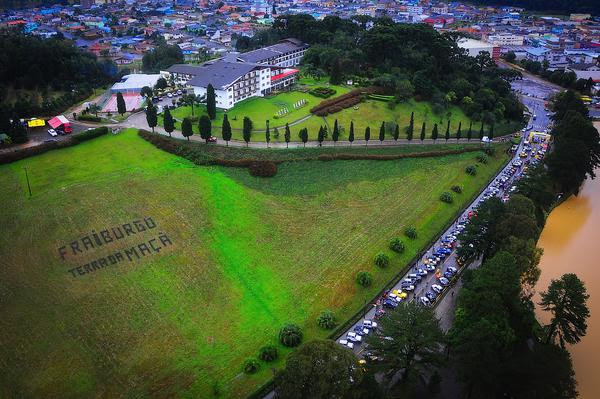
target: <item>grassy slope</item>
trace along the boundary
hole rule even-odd
[[[267,364],[254,377],[240,374],[242,362],[265,343],[274,342],[278,327],[289,321],[303,325],[307,338],[327,335],[316,328],[314,319],[322,309],[332,308],[343,321],[379,290],[494,172],[505,158],[498,156],[473,179],[464,173],[465,166],[474,163],[475,153],[440,158],[383,161],[292,162],[280,165],[277,177],[266,180],[251,177],[244,169],[200,167],[156,149],[130,131],[0,167],[1,226],[0,247],[4,266],[0,270],[3,317],[0,322],[0,396],[45,396],[206,397],[216,383],[227,396],[243,397],[273,375]],[[124,263],[74,280],[66,270],[81,263],[62,263],[55,249],[92,231],[150,215],[173,240],[173,247],[133,263]],[[378,271],[372,264],[372,257],[409,223],[417,226],[421,235],[402,256],[393,255],[390,268]],[[465,191],[452,206],[441,203],[437,196],[454,184],[463,184]],[[358,270],[370,270],[376,279],[370,289],[360,289],[353,281]],[[27,166],[34,195],[27,199],[22,167]],[[149,235],[116,243],[111,250],[139,243]],[[106,254],[106,247],[89,255],[92,259]]]

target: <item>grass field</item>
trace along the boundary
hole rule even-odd
[[[283,358],[272,364],[263,364],[260,372],[250,377],[240,372],[244,359],[256,356],[259,346],[276,342],[277,331],[286,321],[302,325],[307,339],[328,335],[316,327],[315,318],[323,309],[333,309],[342,322],[369,300],[457,211],[488,180],[506,159],[500,152],[472,178],[463,171],[467,165],[474,164],[477,153],[432,158],[391,161],[301,161],[282,163],[275,178],[263,179],[251,177],[245,169],[198,166],[154,148],[130,130],[0,167],[1,232],[0,239],[0,292],[2,315],[0,319],[0,397],[211,397],[216,387],[224,397],[244,397],[273,376],[272,368],[281,367]],[[62,260],[58,249],[89,234],[150,216],[158,227],[89,250]],[[68,270],[151,239],[160,233],[167,234],[172,243],[137,260],[123,262],[74,278]],[[373,256],[408,225],[416,225],[420,238],[408,242],[405,254],[391,256],[391,266],[379,271],[372,263]],[[438,195],[456,183],[465,187],[452,206],[441,202]],[[372,271],[375,283],[367,290],[356,285],[353,278],[360,269]],[[28,197],[23,167],[27,168],[34,196]]]

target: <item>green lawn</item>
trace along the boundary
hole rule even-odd
[[[0,237],[2,318],[0,324],[1,379],[0,397],[210,397],[216,385],[225,397],[244,397],[273,376],[272,367],[281,367],[283,359],[273,364],[262,364],[261,371],[251,377],[240,373],[244,359],[255,356],[260,345],[276,342],[277,330],[286,322],[302,325],[307,340],[328,335],[316,327],[315,318],[324,309],[333,309],[341,322],[350,316],[368,300],[423,247],[505,161],[501,151],[472,178],[463,171],[467,165],[475,164],[476,152],[443,157],[387,161],[299,161],[280,164],[277,176],[269,179],[252,178],[245,169],[198,166],[157,149],[128,130],[0,167],[0,223],[3,233]],[[59,248],[92,233],[150,216],[158,227],[92,249],[75,257],[70,251],[64,262],[59,255]],[[173,243],[132,262],[126,261],[74,278],[68,270],[156,237],[158,232],[166,233]],[[405,241],[408,249],[402,256],[392,254],[390,267],[379,271],[372,263],[372,258],[408,225],[415,225],[420,233],[417,241]],[[439,202],[439,194],[457,183],[465,188],[452,205]],[[364,290],[353,281],[359,270],[369,270],[374,276],[373,286]],[[33,196],[28,197],[23,167],[28,170]]]
[[[252,98],[239,103],[227,113],[233,129],[232,136],[233,140],[242,140],[242,125],[244,116],[248,116],[253,121],[254,127],[251,141],[265,141],[264,133],[267,119],[270,120],[271,134],[271,141],[284,141],[284,127],[287,122],[291,124],[291,141],[300,141],[298,134],[301,128],[308,128],[310,140],[316,140],[320,126],[327,126],[329,132],[333,132],[333,128],[336,118],[341,128],[340,140],[347,140],[349,131],[350,123],[354,121],[355,139],[363,139],[366,126],[371,127],[371,141],[378,141],[379,129],[382,122],[397,124],[400,126],[400,137],[405,138],[411,115],[414,111],[414,139],[419,140],[422,123],[426,122],[426,138],[430,138],[434,124],[438,124],[439,138],[444,139],[448,119],[450,122],[450,136],[455,137],[460,121],[462,128],[462,136],[466,138],[470,120],[459,107],[453,106],[439,114],[435,114],[429,102],[417,102],[413,100],[398,104],[392,109],[388,108],[388,103],[375,100],[367,100],[352,108],[348,108],[326,117],[321,117],[310,114],[310,108],[324,100],[306,93],[293,91],[266,98]],[[305,106],[279,119],[274,119],[273,115],[284,106],[293,111],[293,104],[300,99],[305,99],[310,102]],[[509,134],[521,128],[518,124],[501,123],[495,127],[495,136]],[[172,110],[173,116],[179,120],[191,115],[191,106],[183,106]],[[218,111],[216,119],[213,123],[213,135],[220,137],[224,111]],[[205,106],[194,106],[194,117],[207,113]],[[481,123],[473,122],[473,137],[477,139]],[[337,95],[341,95],[351,89],[339,86],[333,86],[337,91]],[[195,134],[199,133],[198,126],[195,121],[193,125]],[[274,127],[279,129],[279,137],[274,136]],[[386,139],[393,138],[390,130],[386,135]],[[159,125],[163,124],[162,116],[159,116]],[[181,129],[179,121],[176,125],[177,130]],[[485,126],[486,134],[490,126]],[[301,123],[293,124],[301,119]]]

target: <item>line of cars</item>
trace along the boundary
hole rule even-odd
[[[355,345],[359,345],[363,342],[363,338],[371,333],[371,332],[376,330],[378,326],[377,322],[369,319],[365,319],[360,323],[354,326],[353,331],[347,332],[346,337],[339,340],[338,342],[342,345],[353,350]]]
[[[170,92],[169,92],[163,95],[163,94],[157,96],[153,96],[152,98],[152,102],[154,103],[158,103],[158,102],[163,100],[165,96],[169,98],[173,98],[187,93],[186,89],[180,90],[182,89]]]
[[[374,318],[378,318],[385,314],[385,310],[396,308],[400,302],[407,300],[416,301],[424,306],[433,306],[440,295],[450,284],[453,278],[457,276],[459,269],[454,266],[448,266],[442,271],[444,263],[458,245],[457,238],[464,230],[472,217],[477,213],[477,209],[484,201],[493,196],[500,196],[504,202],[508,201],[511,193],[515,191],[516,187],[513,183],[515,179],[520,177],[523,173],[518,173],[522,167],[526,174],[525,163],[529,163],[529,157],[525,162],[517,158],[500,174],[493,181],[469,212],[458,220],[454,228],[440,239],[440,245],[433,248],[431,253],[407,275],[400,283],[399,288],[385,293],[376,303],[376,312]],[[354,326],[353,330],[348,332],[344,338],[340,339],[339,343],[350,348],[363,342],[363,336],[367,335],[377,327],[377,322],[370,320],[366,320]],[[427,284],[425,292],[420,295],[416,295],[415,291],[429,273],[434,273],[436,280],[432,285]],[[456,263],[459,268],[463,266],[457,258]],[[531,145],[526,141],[522,144],[526,147]],[[369,326],[365,327],[367,321]]]

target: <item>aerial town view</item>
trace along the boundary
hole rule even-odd
[[[600,227],[600,73],[600,0],[473,0],[461,2],[409,0],[0,0],[0,398],[81,398],[422,399],[591,399],[600,398],[600,283],[595,256]]]

